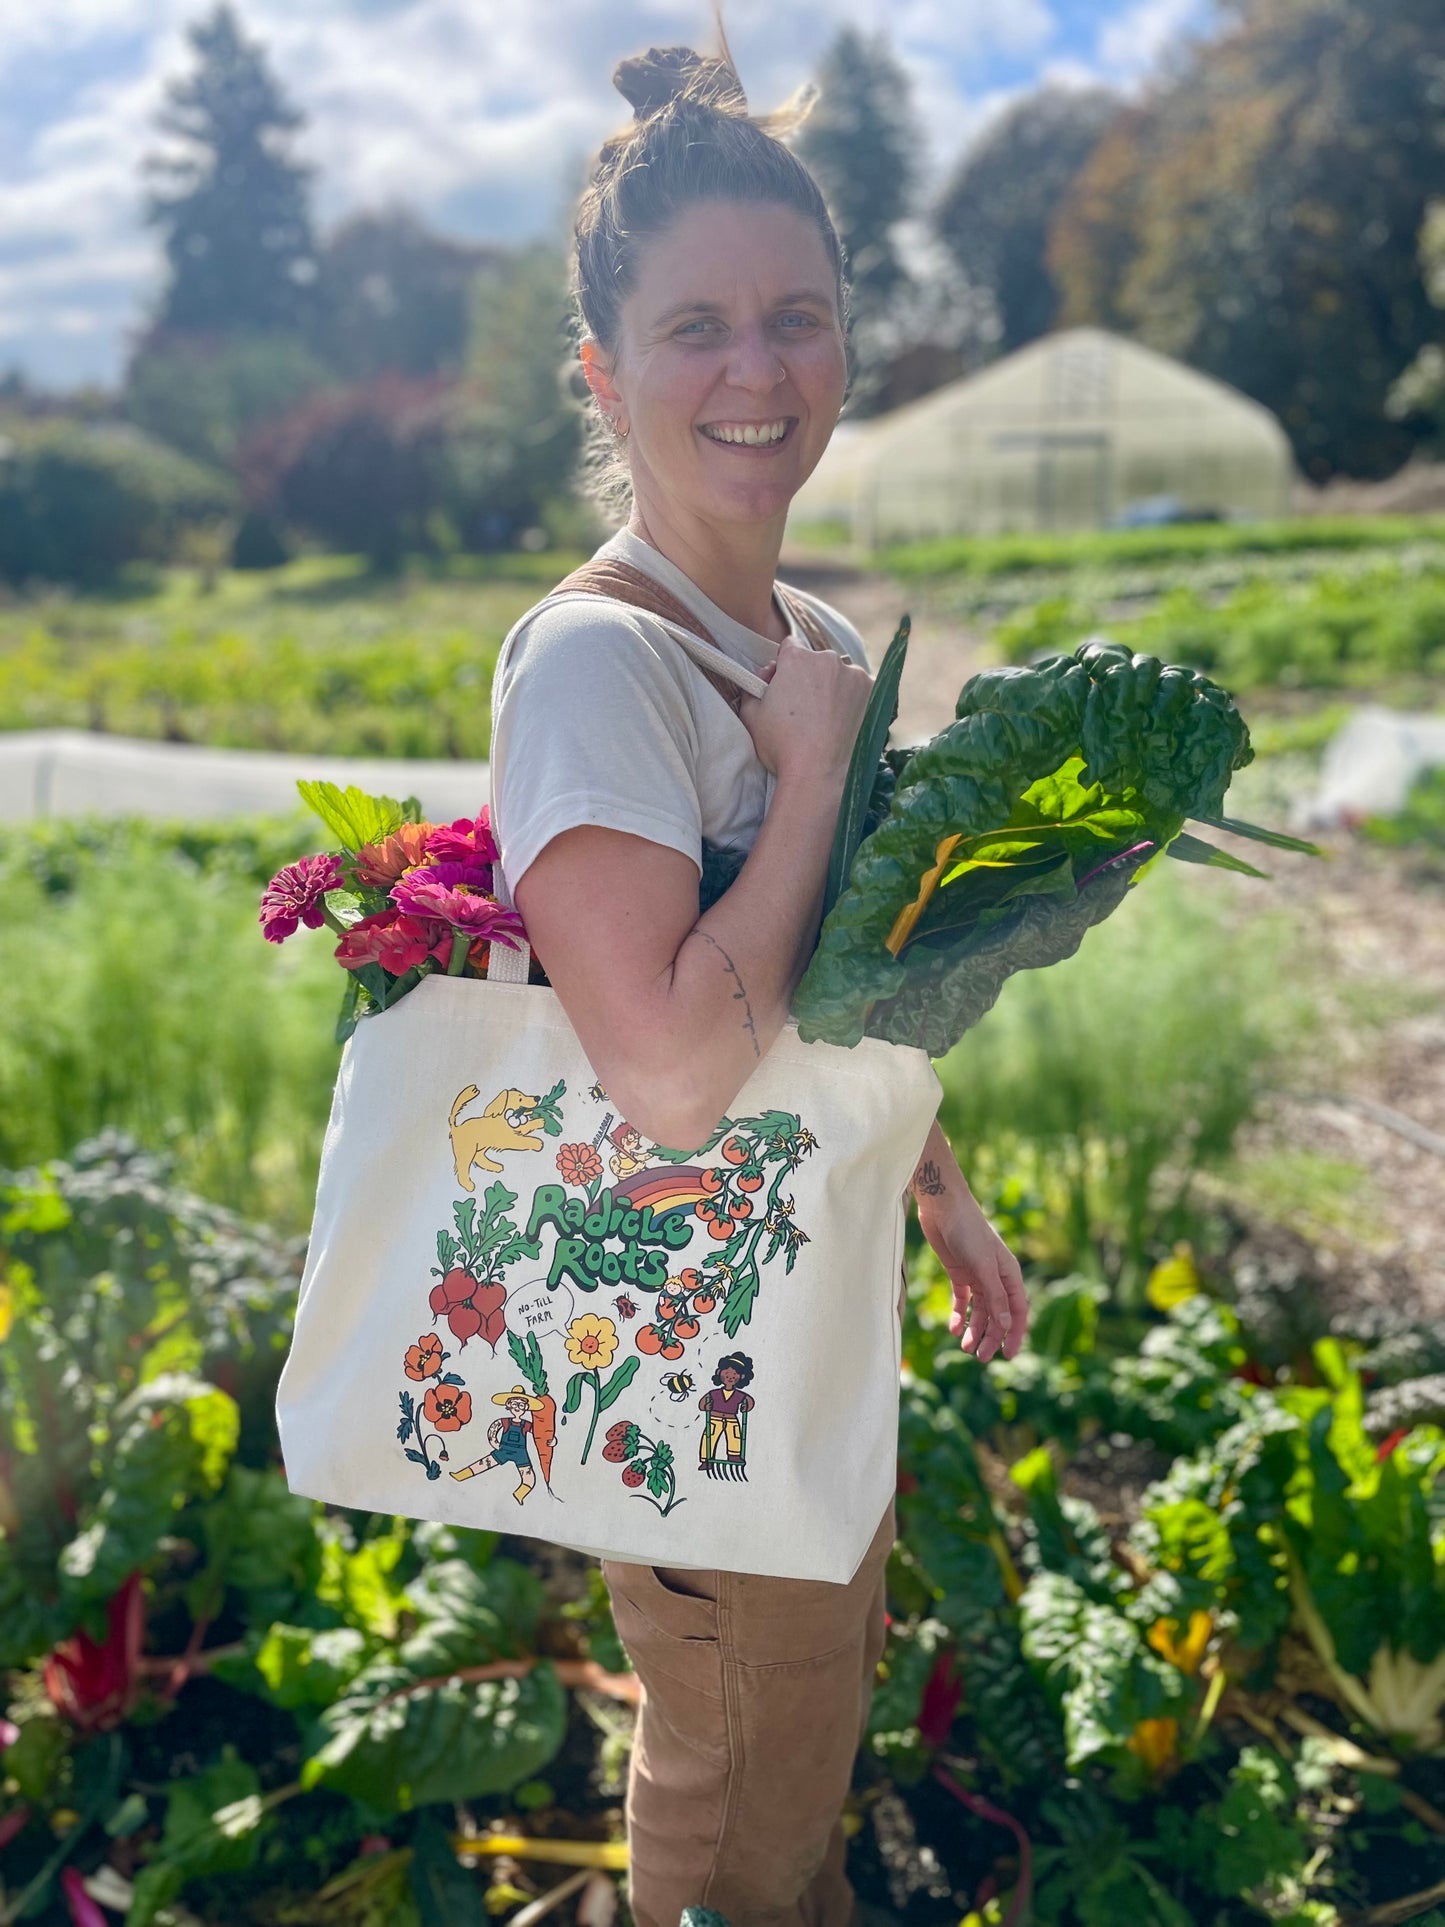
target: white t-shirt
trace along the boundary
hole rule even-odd
[[[750,851],[764,817],[768,779],[745,724],[658,619],[644,610],[599,599],[530,611],[509,632],[498,660],[492,690],[492,821],[508,883],[512,890],[546,845],[566,829],[591,824],[631,833],[681,851],[701,869],[702,842],[735,852]],[[624,527],[596,552],[646,571],[694,613],[720,650],[757,673],[776,658],[779,645],[729,617],[663,554]],[[818,617],[843,654],[867,669],[862,639],[842,615],[810,595],[788,589]]]

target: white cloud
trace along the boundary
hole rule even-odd
[[[281,86],[307,117],[295,151],[313,166],[317,216],[327,226],[358,207],[403,200],[477,239],[509,239],[560,223],[587,156],[628,111],[608,83],[617,59],[646,42],[711,44],[710,0],[630,0],[606,10],[587,0],[233,0],[247,35],[261,42]],[[160,283],[159,240],[143,225],[140,157],[162,145],[154,123],[167,81],[192,66],[185,30],[210,0],[46,0],[42,6],[6,8],[0,20],[0,91],[39,58],[52,73],[115,50],[113,71],[82,85],[0,178],[0,341],[41,379],[73,378],[77,357],[54,337],[86,334],[89,373],[113,380],[123,352],[122,311],[135,320]],[[788,0],[726,0],[728,34],[753,103],[772,107],[809,75],[842,21],[889,36],[913,83],[921,149],[936,175],[1007,97],[988,84],[999,63],[1043,66],[1058,43],[1058,24],[1047,0]],[[1098,35],[1099,64],[1129,72],[1197,0],[1144,0]],[[87,333],[77,318],[89,311],[101,318]]]
[[[1201,0],[1137,0],[1126,11],[1101,26],[1097,42],[1097,55],[1100,66],[1110,76],[1123,81],[1137,81],[1156,68],[1185,31],[1199,22],[1204,10]]]

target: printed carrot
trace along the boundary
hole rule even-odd
[[[557,1426],[555,1401],[549,1396],[547,1376],[535,1333],[529,1333],[524,1344],[514,1332],[508,1332],[508,1342],[512,1357],[529,1385],[533,1396],[541,1400],[541,1406],[532,1413],[532,1436],[542,1477],[550,1490],[550,1468],[553,1456]]]

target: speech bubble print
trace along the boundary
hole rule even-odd
[[[517,1286],[508,1299],[507,1326],[524,1339],[530,1333],[535,1333],[540,1339],[552,1332],[563,1333],[574,1314],[574,1299],[571,1290],[564,1282],[550,1289],[545,1277]]]

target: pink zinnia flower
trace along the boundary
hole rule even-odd
[[[484,805],[475,820],[459,819],[450,824],[433,828],[427,840],[427,855],[437,862],[473,860],[491,864],[496,863],[499,852],[491,829],[489,807]]]
[[[262,894],[259,917],[266,940],[279,943],[295,933],[299,921],[314,930],[323,923],[322,899],[326,892],[341,887],[343,880],[342,864],[335,855],[319,854],[304,858],[280,869]]]
[[[364,916],[351,925],[336,948],[335,955],[344,968],[353,969],[373,963],[396,977],[431,957],[444,964],[450,960],[453,939],[450,931],[434,920],[406,915],[394,910],[385,910]]]
[[[491,896],[483,892],[471,872],[473,866],[462,864],[437,864],[409,874],[395,885],[390,895],[398,908],[418,916],[441,919],[470,937],[502,942],[514,947],[523,930],[521,919],[513,910],[501,908]]]

